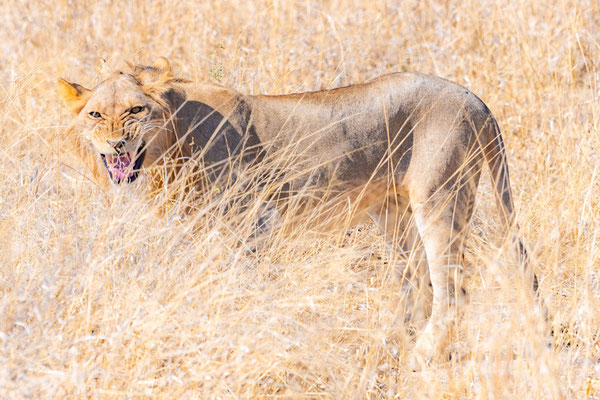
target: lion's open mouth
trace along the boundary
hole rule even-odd
[[[101,154],[102,159],[106,167],[113,182],[118,184],[124,181],[131,183],[138,177],[145,155],[145,151],[141,145],[139,150],[135,153],[128,152],[119,154]]]

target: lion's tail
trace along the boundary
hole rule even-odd
[[[510,183],[506,151],[499,127],[495,119],[491,119],[491,129],[488,129],[488,138],[487,143],[484,143],[483,149],[483,153],[490,170],[496,200],[502,219],[503,225],[506,229],[510,229],[515,222],[513,198]]]
[[[497,205],[500,212],[504,228],[507,234],[511,234],[517,248],[519,259],[523,267],[525,274],[529,276],[534,290],[537,295],[538,289],[538,281],[536,276],[531,270],[526,249],[521,239],[512,233],[519,227],[516,225],[513,198],[510,183],[506,152],[504,144],[497,121],[492,117],[490,130],[488,128],[488,141],[483,147],[483,153],[490,170]]]

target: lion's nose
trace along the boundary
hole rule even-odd
[[[119,153],[120,153],[125,145],[126,141],[124,140],[107,140],[107,143],[111,146]]]

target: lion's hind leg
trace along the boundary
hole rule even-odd
[[[466,292],[463,286],[463,248],[466,231],[472,215],[477,180],[464,183],[457,191],[442,185],[433,191],[424,184],[411,192],[411,202],[414,212],[415,224],[422,240],[427,257],[433,293],[431,317],[416,343],[414,361],[419,364],[428,363],[435,358],[448,356],[446,352],[451,325],[459,323],[461,306],[466,302]]]

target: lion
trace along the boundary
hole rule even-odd
[[[209,172],[200,186],[223,185],[223,175],[231,176],[231,169],[260,165],[274,155],[285,160],[269,178],[281,182],[276,204],[282,213],[288,212],[285,200],[309,188],[311,201],[324,201],[340,206],[330,208],[353,224],[372,217],[391,241],[407,251],[418,241],[423,246],[433,293],[429,320],[416,342],[414,354],[428,362],[446,349],[450,323],[455,319],[466,298],[463,282],[463,248],[468,226],[473,213],[480,174],[485,163],[489,168],[502,223],[507,231],[516,224],[505,148],[498,124],[488,107],[471,91],[451,81],[418,73],[394,73],[363,83],[331,90],[281,95],[247,95],[217,85],[192,83],[176,77],[166,59],[160,58],[150,66],[132,66],[131,71],[115,73],[91,90],[61,79],[58,83],[58,93],[75,117],[71,125],[83,157],[95,177],[126,186],[171,158],[199,163]],[[293,209],[301,214],[308,206]]]

